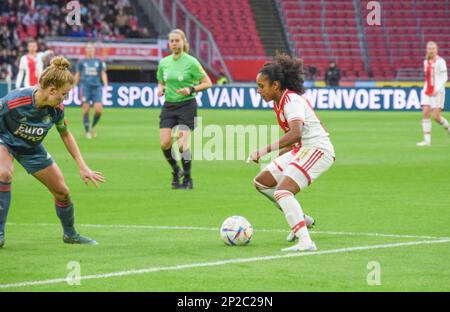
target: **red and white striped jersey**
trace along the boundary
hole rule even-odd
[[[21,57],[19,67],[19,71],[17,76],[15,85],[17,89],[22,87],[22,81],[23,83],[23,87],[28,87],[38,85],[39,77],[42,72],[44,68],[43,59],[48,55],[47,52],[39,52],[34,56],[27,54]]]
[[[299,120],[303,122],[301,142],[299,142],[297,148],[301,146],[307,146],[319,148],[329,151],[334,155],[334,149],[329,137],[329,133],[323,126],[317,115],[316,115],[312,106],[306,98],[290,90],[286,90],[282,96],[279,104],[274,102],[274,109],[280,126],[286,134],[289,130],[289,122],[296,120]]]
[[[442,57],[438,57],[434,60],[424,60],[425,83],[424,88],[425,95],[432,96],[434,92],[445,92],[445,85],[448,79],[447,67],[445,61]]]

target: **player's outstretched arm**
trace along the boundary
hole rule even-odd
[[[60,136],[66,147],[66,148],[75,160],[78,166],[80,171],[80,175],[83,181],[88,185],[90,180],[98,189],[98,182],[102,183],[106,181],[101,172],[94,171],[89,168],[85,162],[82,156],[78,146],[75,139],[68,129],[64,131],[60,132]]]
[[[19,66],[19,70],[17,75],[15,85],[16,89],[17,89],[21,88],[22,82],[24,78],[27,65],[26,63],[26,59],[23,57],[21,57]]]
[[[26,72],[22,69],[19,69],[16,79],[15,85],[16,89],[19,89],[21,87],[22,83],[25,73]]]
[[[299,120],[294,120],[289,123],[289,131],[282,136],[279,141],[277,141],[267,146],[255,151],[249,156],[249,160],[256,162],[258,162],[260,158],[269,153],[276,150],[282,150],[286,148],[290,147],[294,144],[300,142],[302,134],[303,121]]]
[[[101,77],[103,84],[104,87],[108,87],[109,83],[108,81],[108,77],[106,71],[102,71],[101,73]]]

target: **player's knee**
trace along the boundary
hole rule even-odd
[[[13,175],[12,170],[8,169],[1,169],[0,172],[0,182],[7,183],[11,183],[13,178]]]
[[[55,190],[54,189],[54,194],[56,199],[63,201],[69,199],[70,195],[69,189],[65,184],[60,186]]]
[[[441,118],[440,114],[435,114],[437,113],[433,114],[433,117],[436,122],[439,123],[441,122]]]
[[[260,189],[269,188],[275,187],[277,185],[277,181],[276,180],[269,171],[261,171],[254,179],[254,184],[256,188],[260,187]]]
[[[258,176],[254,178],[253,183],[256,190],[260,191],[271,187],[272,186],[265,185],[264,181]]]
[[[299,192],[300,192],[300,187],[293,181],[290,180],[292,179],[285,180],[287,179],[284,179],[277,185],[275,193],[279,191],[287,191],[295,195],[296,194]]]
[[[184,152],[189,151],[189,146],[186,144],[181,144],[183,143],[179,144],[179,149],[178,147],[180,154],[186,153]]]
[[[94,107],[94,114],[99,115],[101,115],[103,111],[103,107],[100,105],[98,105]]]
[[[172,145],[172,141],[170,140],[162,140],[161,139],[160,144],[161,149],[165,151],[166,150],[171,149]]]

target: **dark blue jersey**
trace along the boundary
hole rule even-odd
[[[101,73],[106,70],[106,66],[105,62],[97,58],[93,58],[91,59],[87,58],[79,61],[77,65],[77,70],[80,74],[80,83],[87,86],[102,86],[101,77]]]
[[[35,105],[34,94],[38,90],[34,87],[14,90],[4,97],[0,99],[0,140],[12,148],[21,151],[32,150],[42,142],[53,125],[56,124],[58,131],[65,131],[66,125],[64,118],[64,108],[63,104],[56,108],[50,106],[46,106],[38,109]]]

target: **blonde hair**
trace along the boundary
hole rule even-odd
[[[67,83],[73,85],[75,81],[74,77],[70,71],[71,65],[69,61],[65,57],[59,56],[52,59],[49,67],[44,70],[39,79],[39,84],[42,89],[45,89],[50,86],[53,86],[58,89],[62,87]]]
[[[438,50],[438,46],[436,42],[434,41],[428,41],[427,43],[427,47],[429,45],[435,45]]]
[[[183,51],[186,53],[190,52],[189,51],[189,42],[187,40],[185,33],[180,29],[175,29],[171,31],[168,36],[170,37],[171,34],[176,34],[180,35],[183,41]]]

